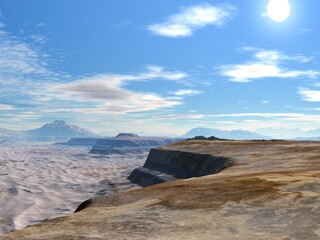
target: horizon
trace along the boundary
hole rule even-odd
[[[110,132],[148,132],[161,135],[172,134],[182,135],[191,129],[201,127],[225,130],[243,130],[254,131],[261,128],[288,129],[298,128],[306,131],[320,128],[320,103],[319,61],[317,17],[317,0],[309,0],[301,2],[291,0],[291,14],[284,22],[276,22],[269,18],[267,12],[268,0],[254,1],[205,1],[200,4],[194,0],[186,2],[180,0],[166,4],[144,0],[137,2],[121,0],[114,2],[96,2],[80,0],[75,3],[49,0],[45,1],[35,0],[31,3],[12,0],[0,2],[0,75],[1,89],[0,102],[1,128],[16,130],[34,129],[57,119],[61,119],[97,133]]]
[[[95,132],[85,127],[81,127],[73,124],[64,120],[59,119],[52,122],[43,124],[37,128],[19,130],[13,129],[3,129],[5,130],[27,132],[33,130],[39,129],[47,125],[51,125],[57,122],[60,122],[73,125],[81,128],[84,130],[88,130],[95,134],[97,134],[103,137],[114,137],[120,134],[136,134],[143,137],[173,137],[171,138],[180,137],[194,137],[198,136],[217,137],[222,137],[217,134],[209,134],[210,131],[219,131],[224,132],[221,134],[225,134],[228,132],[235,132],[239,131],[243,133],[247,131],[250,133],[256,134],[267,139],[300,139],[298,138],[314,139],[319,138],[318,133],[320,129],[315,129],[307,130],[299,128],[275,128],[269,127],[256,129],[251,131],[242,129],[227,129],[211,128],[201,127],[189,129],[188,131],[181,134],[172,133],[162,134],[157,133],[136,131],[134,132],[130,132],[119,130],[100,132]],[[194,130],[202,130],[202,134],[194,134]],[[249,139],[255,139],[250,136]],[[279,130],[283,130],[283,132],[279,132]]]

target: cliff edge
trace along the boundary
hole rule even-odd
[[[137,135],[125,133],[121,133],[116,136],[117,137],[99,139],[93,146],[90,153],[97,154],[122,154],[142,152],[149,151],[151,148],[165,145],[179,141],[182,139],[167,138],[145,137],[141,137]]]
[[[206,175],[218,173],[218,172],[234,163],[233,158],[223,157],[218,157],[208,154],[195,153],[191,152],[179,151],[160,149],[151,149],[147,159],[143,167],[136,168],[129,176],[128,179],[132,182],[144,187],[160,183],[182,179],[205,176]]]

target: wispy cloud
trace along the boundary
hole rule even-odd
[[[31,45],[21,42],[17,39],[5,32],[0,30],[0,76],[8,76],[10,75],[17,76],[25,74],[48,74],[49,72],[46,65],[46,61],[42,61],[44,57],[33,47]],[[1,77],[0,82],[3,78]]]
[[[249,51],[253,52],[253,60],[241,64],[229,65],[225,65],[218,68],[221,70],[221,75],[225,76],[230,78],[230,81],[237,82],[243,82],[241,83],[249,82],[256,79],[267,78],[295,78],[300,77],[315,78],[320,72],[312,70],[290,70],[283,67],[282,65],[288,61],[292,61],[302,63],[311,62],[312,58],[301,55],[288,56],[279,51],[273,50],[269,50],[253,48],[244,48],[241,50]]]
[[[171,16],[167,18],[164,22],[152,24],[146,28],[154,34],[166,37],[170,37],[175,38],[192,36],[193,32],[208,25],[214,25],[219,26],[224,25],[226,21],[230,19],[234,11],[234,7],[230,6],[220,7],[213,6],[209,4],[205,4],[201,5],[197,5],[193,6],[183,9],[177,14]]]
[[[0,111],[7,110],[13,110],[16,108],[14,106],[6,104],[0,104]]]
[[[47,38],[40,34],[35,34],[30,37],[34,42],[42,44],[46,43],[48,40]]]
[[[219,114],[209,115],[207,116],[214,117],[251,117],[262,117],[266,118],[279,117],[300,117],[304,116],[304,114],[298,113],[233,113],[231,114]]]
[[[169,114],[164,116],[157,116],[156,119],[161,120],[179,120],[196,119],[201,119],[205,117],[205,115],[199,114]]]
[[[298,92],[301,96],[304,101],[313,102],[320,102],[320,90],[316,90],[306,89],[303,88],[298,91]]]
[[[254,130],[260,128],[270,127],[285,128],[295,128],[299,127],[305,129],[309,129],[320,128],[320,115],[316,114],[309,114],[294,112],[277,112],[279,113],[271,112],[249,112],[245,113],[232,113],[220,114],[206,115],[204,119],[207,119],[207,124],[217,124],[221,121],[232,121],[235,123],[234,127],[244,129],[250,130]],[[227,126],[221,125],[222,129]]]
[[[44,39],[35,40],[36,35],[30,37],[33,41],[33,43],[24,41],[24,40],[12,35],[3,28],[0,27],[0,82],[1,86],[0,90],[2,102],[4,100],[9,102],[12,101],[16,102],[25,97],[27,98],[23,99],[27,102],[29,97],[33,94],[40,85],[44,87],[45,83],[57,81],[59,79],[63,79],[63,73],[50,70],[49,64],[50,60],[47,54],[43,53],[39,44],[39,40],[44,41]],[[19,98],[15,97],[19,95]]]
[[[81,118],[85,114],[91,113],[99,115],[109,113],[116,115],[133,112],[141,112],[173,107],[182,104],[182,99],[173,94],[164,96],[156,93],[129,89],[125,86],[130,82],[158,80],[174,81],[178,82],[186,78],[188,74],[178,71],[167,71],[162,67],[150,65],[145,71],[132,74],[99,74],[89,77],[77,77],[51,70],[50,64],[50,60],[42,50],[41,45],[47,39],[40,35],[33,35],[24,39],[32,39],[33,43],[14,36],[0,27],[0,98],[2,102],[9,102],[13,105],[0,104],[0,111],[6,111],[2,118],[11,119],[12,122],[26,120],[35,119],[48,116],[64,116]],[[33,113],[29,114],[32,109]]]
[[[100,74],[96,76],[89,77],[68,83],[52,87],[52,95],[59,94],[66,99],[84,102],[93,101],[97,103],[96,111],[120,114],[131,112],[147,111],[171,107],[182,104],[181,101],[171,97],[163,97],[153,93],[140,92],[127,89],[124,87],[128,82],[137,81],[148,81],[156,79],[160,79],[172,81],[175,80],[179,80],[186,77],[186,73],[175,71],[165,71],[162,67],[156,66],[149,66],[145,72],[128,75]]]
[[[177,96],[189,96],[198,95],[202,93],[202,91],[194,89],[181,89],[179,90],[175,91],[177,92],[172,93]]]

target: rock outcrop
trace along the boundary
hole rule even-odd
[[[100,139],[98,138],[73,138],[65,142],[59,142],[54,144],[59,145],[76,146],[87,146],[91,147]]]
[[[161,149],[151,149],[147,159],[143,167],[136,168],[130,175],[128,179],[132,182],[144,187],[160,183],[181,179],[203,176],[220,172],[223,169],[231,165],[235,161],[231,158],[221,157],[216,157],[209,154],[204,154],[181,151],[177,151]]]
[[[119,133],[116,137],[99,139],[94,145],[89,153],[100,154],[121,154],[134,153],[146,151],[149,151],[151,148],[165,145],[179,141],[182,139],[164,138],[140,137],[134,134],[129,134]]]
[[[47,221],[19,231],[12,232],[0,237],[1,240],[25,239],[34,240],[75,239],[95,239],[166,240],[192,239],[211,240],[229,239],[252,240],[304,239],[313,240],[320,239],[320,210],[319,206],[320,198],[320,142],[309,141],[186,141],[161,147],[165,150],[202,154],[235,159],[234,164],[218,173],[196,178],[179,180],[155,185],[140,189],[118,193],[110,196],[94,198],[82,205],[81,211],[71,215]]]

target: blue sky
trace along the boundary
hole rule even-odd
[[[320,4],[318,0],[291,1],[291,16],[285,22],[274,22],[266,14],[268,0],[180,1],[119,0],[115,1],[90,0],[42,0],[24,1],[12,0],[0,2],[0,127],[12,129],[29,129],[57,119],[62,119],[99,132],[147,132],[156,134],[183,133],[194,127],[207,127],[225,129],[243,129],[252,130],[269,127],[300,128],[307,130],[320,127],[320,85],[319,12]]]

